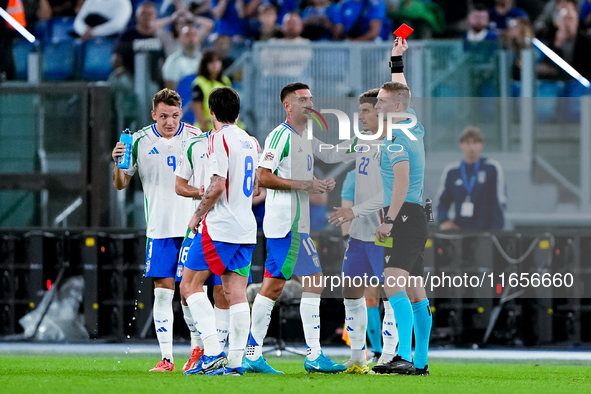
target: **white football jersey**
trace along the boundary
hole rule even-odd
[[[358,205],[374,198],[378,195],[383,196],[383,184],[381,176],[380,162],[381,152],[384,147],[384,138],[373,141],[364,141],[355,137],[329,149],[323,142],[315,138],[313,139],[314,154],[320,159],[326,163],[349,162],[355,160],[355,190],[354,205]],[[351,237],[365,242],[375,242],[375,229],[382,223],[381,211],[376,211],[367,216],[357,217],[352,221],[349,232]]]
[[[266,168],[281,178],[293,180],[308,181],[313,180],[313,173],[314,159],[311,140],[308,140],[306,131],[300,136],[291,126],[284,122],[276,128],[267,136],[264,149],[258,167]],[[304,233],[310,233],[310,215],[309,196],[308,191],[268,190],[265,202],[265,214],[263,222],[264,235],[269,238],[283,238],[292,230]]]
[[[253,140],[246,132],[235,125],[225,125],[219,131],[211,133],[208,138],[208,161],[209,171],[205,189],[209,187],[211,177],[217,175],[226,179],[226,187],[221,197],[205,216],[200,227],[200,232],[209,234],[212,240],[235,244],[256,244],[257,227],[256,220],[252,211],[253,190],[258,158],[257,144]]]
[[[191,138],[185,142],[177,168],[175,171],[175,175],[189,181],[188,184],[198,189],[205,185],[206,182],[209,183],[208,173],[209,175],[207,152],[207,136],[206,132]],[[195,199],[194,201],[194,209],[196,209],[200,201],[201,200]]]
[[[185,236],[188,223],[195,206],[191,200],[177,195],[175,191],[175,171],[180,159],[183,146],[186,141],[201,134],[199,129],[181,122],[177,133],[170,139],[164,138],[158,131],[155,124],[144,128],[133,135],[133,145],[131,167],[124,172],[132,177],[138,171],[144,193],[144,204],[147,230],[146,237],[158,239]]]

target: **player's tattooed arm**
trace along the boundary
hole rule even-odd
[[[258,168],[255,172],[255,177],[253,187],[254,197],[256,197],[260,195],[261,191],[259,185],[259,172]]]
[[[188,226],[194,234],[203,217],[215,204],[221,197],[225,188],[226,178],[217,175],[211,177],[210,184],[202,198],[201,201]]]

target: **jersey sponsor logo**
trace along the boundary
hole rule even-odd
[[[155,146],[153,149],[152,147],[152,151],[151,149],[148,154],[150,155],[153,154],[159,154],[159,152]]]
[[[405,215],[401,216],[401,217],[403,221],[403,222],[407,222],[406,221],[408,218],[408,216]]]
[[[267,161],[272,162],[274,159],[275,155],[273,153],[269,152],[270,153],[266,153],[264,160],[265,161]]]

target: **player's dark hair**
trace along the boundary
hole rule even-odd
[[[379,88],[375,88],[367,91],[361,94],[358,99],[360,104],[368,103],[373,105],[374,107],[377,102],[377,97],[380,89]]]
[[[477,126],[470,125],[465,128],[460,135],[459,138],[460,143],[467,141],[468,139],[472,139],[478,142],[484,143],[484,136],[480,129],[481,128],[475,127]]]
[[[212,111],[218,121],[224,123],[234,123],[238,117],[240,109],[240,98],[237,92],[233,89],[229,87],[220,87],[211,91],[208,102],[210,110]]]
[[[309,89],[309,86],[303,83],[299,82],[294,82],[284,86],[282,90],[281,89],[280,98],[281,102],[283,103],[286,97],[298,90],[307,89]]]
[[[390,97],[395,98],[402,102],[405,110],[409,107],[410,103],[410,96],[411,98],[410,90],[407,85],[399,82],[387,82],[382,85],[381,89],[386,91],[390,93]]]
[[[472,11],[487,11],[488,13],[488,8],[483,3],[479,2],[475,3],[474,3],[470,9],[470,13]]]
[[[209,63],[217,60],[221,60],[220,56],[214,49],[208,49],[203,52],[201,60],[198,68],[197,75],[202,76],[209,80],[214,80],[213,76],[209,72],[207,67]],[[214,78],[219,82],[222,82],[223,70]]]
[[[159,103],[163,103],[166,105],[182,108],[182,100],[179,94],[175,91],[171,89],[165,88],[156,93],[157,94],[153,97],[152,108],[155,111]]]

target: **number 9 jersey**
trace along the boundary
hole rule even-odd
[[[252,211],[252,203],[254,184],[258,159],[258,143],[243,130],[235,125],[225,125],[218,131],[212,132],[208,138],[209,178],[206,182],[205,189],[207,190],[212,176],[217,175],[226,179],[225,189],[221,197],[205,216],[199,231],[205,234],[206,232],[213,241],[235,244],[256,244],[257,227],[256,220]]]
[[[130,168],[124,172],[131,177],[138,171],[144,193],[144,204],[147,230],[146,237],[154,239],[184,237],[187,229],[187,224],[194,209],[194,202],[190,199],[177,195],[175,191],[175,170],[180,164],[181,153],[184,143],[191,138],[202,134],[199,129],[181,122],[175,135],[170,139],[163,138],[156,128],[155,124],[144,128],[133,135],[132,159]]]

